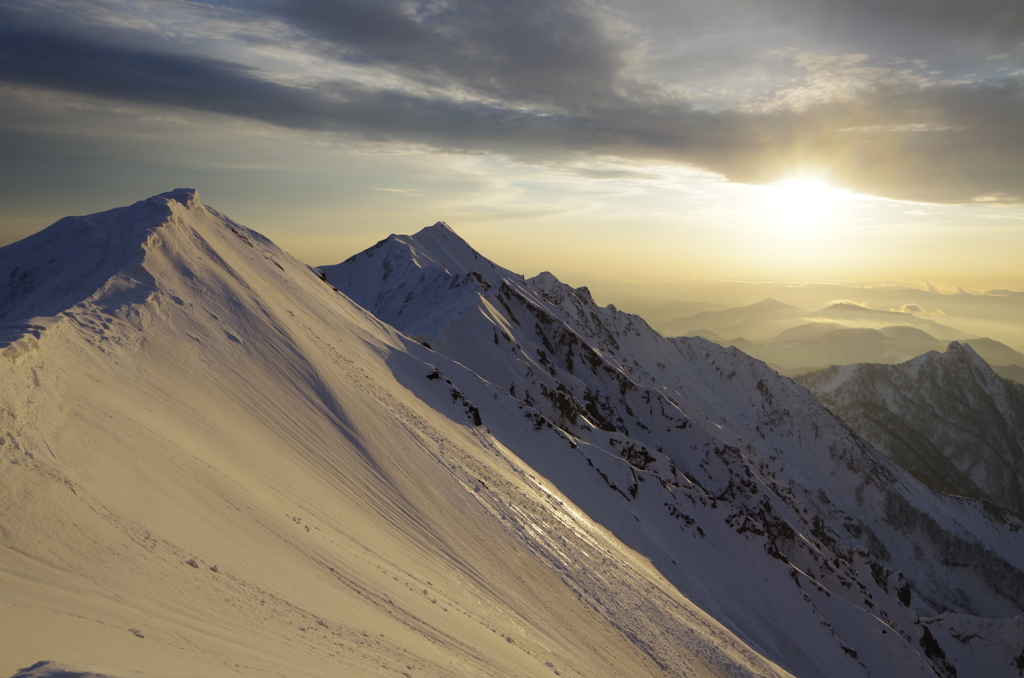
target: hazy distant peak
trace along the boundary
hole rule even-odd
[[[957,355],[963,354],[964,355],[972,355],[977,356],[976,352],[967,344],[962,343],[958,341],[952,341],[948,344],[947,351],[948,354]]]
[[[970,344],[957,341],[951,341],[943,355],[949,359],[954,359],[960,362],[968,363],[985,369],[990,370],[988,363],[978,354]]]
[[[547,295],[560,290],[566,287],[554,274],[548,271],[543,271],[532,278],[528,278],[526,281],[531,288]],[[589,290],[586,295],[589,297]]]
[[[851,311],[873,313],[891,313],[888,311],[880,311],[852,302],[838,302],[830,305],[823,309],[825,311]]]
[[[915,357],[905,363],[908,368],[914,370],[926,369],[930,371],[937,370],[949,374],[972,374],[971,379],[979,378],[983,381],[989,381],[996,378],[996,374],[986,360],[977,353],[969,344],[957,341],[951,341],[944,351],[932,350]]]
[[[887,322],[912,322],[916,317],[912,313],[901,311],[876,309],[850,301],[841,301],[832,304],[814,313],[815,316],[826,315],[834,313],[862,315],[867,316],[872,315],[878,317],[883,316],[887,318]]]
[[[776,310],[795,309],[798,307],[777,300],[773,298],[766,298],[766,299],[753,303],[744,308],[755,310],[765,310],[763,311]]]
[[[907,325],[891,325],[880,328],[879,332],[892,338],[910,339],[914,339],[922,341],[935,341],[935,338],[927,332],[919,328]]]
[[[988,500],[1019,515],[1024,514],[1024,474],[1020,473],[1024,442],[1024,392],[999,376],[968,342],[951,341],[943,352],[933,350],[898,365],[884,365],[867,363],[826,368],[796,378],[874,446],[936,488],[955,495]]]

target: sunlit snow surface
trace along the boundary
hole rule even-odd
[[[586,288],[572,289],[547,272],[527,280],[484,259],[442,222],[411,236],[392,236],[341,264],[322,268],[330,282],[391,325],[416,336],[476,374],[448,376],[479,408],[485,426],[619,538],[648,557],[686,595],[774,661],[800,675],[914,675],[958,671],[958,675],[1016,675],[1021,623],[1013,618],[1024,604],[1020,523],[1011,517],[988,515],[978,504],[935,494],[859,440],[802,388],[739,352],[696,338],[663,339],[638,317],[596,305]],[[939,615],[947,611],[963,614],[958,623],[970,624],[971,615],[1006,619],[985,624],[985,634],[951,629]],[[519,400],[518,413],[500,404],[503,395]],[[533,443],[520,443],[523,427],[535,429]]]
[[[425,378],[436,369],[461,375],[460,368],[382,324],[262,237],[202,205],[191,191],[176,191],[112,212],[67,220],[0,251],[3,335],[0,368],[0,675],[10,675],[43,659],[66,663],[80,673],[95,664],[107,675],[196,676],[464,676],[785,675],[677,592],[656,570],[574,507],[561,492],[470,418],[444,381]],[[418,396],[407,384],[426,385]]]
[[[0,537],[0,676],[48,660],[116,677],[252,675],[319,676],[750,676],[930,676],[1017,676],[1016,659],[1024,648],[1021,523],[986,514],[977,503],[936,495],[855,437],[801,388],[739,352],[699,340],[664,341],[639,318],[596,306],[585,289],[572,290],[547,273],[528,281],[482,258],[444,224],[388,240],[327,272],[327,281],[259,235],[202,205],[194,192],[181,190],[111,212],[66,220],[0,253]]]

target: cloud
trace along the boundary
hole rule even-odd
[[[894,308],[889,310],[900,312],[913,314],[934,315],[944,316],[947,314],[940,309],[936,309],[933,311],[929,311],[918,304],[914,303],[907,303],[898,308]]]
[[[83,30],[65,17],[49,20],[42,10],[0,11],[0,80],[144,104],[214,112],[292,128],[387,142],[420,144],[446,151],[494,153],[522,160],[573,164],[583,156],[686,164],[744,183],[767,184],[795,175],[818,175],[831,184],[878,196],[934,203],[1018,203],[1024,201],[1024,83],[1021,79],[940,81],[923,76],[919,65],[880,67],[867,54],[825,55],[789,50],[802,65],[799,82],[772,91],[762,104],[701,109],[669,83],[651,79],[649,54],[666,35],[652,26],[656,7],[636,15],[581,0],[394,2],[386,0],[285,0],[261,5],[267,15],[246,14],[245,22],[282,21],[292,39],[274,49],[291,51],[293,63],[318,58],[317,77],[301,78],[271,69],[268,61],[244,63],[193,38],[177,41],[163,34],[149,46],[137,29],[123,27]],[[866,27],[889,23],[911,32],[912,9],[927,4],[933,11],[921,14],[921,31],[957,34],[998,44],[1024,33],[1018,3],[984,0],[968,13],[960,3],[904,0],[896,6],[871,0],[804,0],[789,4],[775,0],[756,12],[769,12],[776,20],[801,6],[801,23],[824,35],[825,17],[848,17]],[[699,19],[721,29],[723,17],[710,14],[752,5],[730,0],[722,10],[707,10]]]
[[[431,83],[470,89],[479,95],[527,101],[585,102],[609,97],[628,64],[631,46],[615,36],[608,17],[603,16],[595,4],[576,0],[564,0],[554,3],[547,0],[450,0],[446,2],[416,4],[383,0],[287,0],[267,6],[271,13],[290,21],[309,34],[325,41],[324,49],[350,61],[384,64]]]

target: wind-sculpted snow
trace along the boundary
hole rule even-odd
[[[31,288],[17,282],[17,304],[3,328],[13,336],[0,365],[0,675],[205,676],[787,676],[678,591],[655,568],[616,539],[483,425],[497,407],[519,423],[518,400],[385,325],[261,236],[202,205],[194,191],[175,191],[120,210],[60,222],[28,243],[0,249],[0,271],[33,271]],[[520,435],[558,438],[551,429],[530,426]],[[628,470],[609,463],[609,474]]]
[[[1024,400],[1024,387],[999,377],[969,345],[952,342],[945,353],[931,352],[902,364],[893,366],[864,364],[829,368],[806,375],[799,380],[857,431],[906,468],[942,491],[986,500],[1024,516]]]
[[[820,405],[806,390],[737,350],[696,338],[663,339],[639,317],[595,304],[587,289],[566,287],[548,272],[526,280],[487,261],[445,226],[436,225],[413,236],[393,236],[344,263],[324,269],[330,282],[363,302],[384,321],[414,336],[435,352],[431,370],[402,382],[426,401],[451,399],[452,416],[469,417],[548,479],[588,515],[652,561],[679,590],[761,652],[796,675],[1018,675],[1016,663],[941,649],[958,640],[951,627],[919,621],[947,612],[993,618],[1013,617],[1024,609],[1022,524],[1013,517],[986,512],[981,504],[939,495],[878,453]],[[990,621],[993,637],[1011,637],[1015,622]]]

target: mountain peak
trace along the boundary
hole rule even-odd
[[[967,344],[962,343],[958,341],[952,341],[948,344],[947,353],[955,355],[961,354],[968,355],[977,355],[975,351]]]
[[[748,309],[767,310],[778,310],[793,309],[797,307],[777,300],[773,298],[767,298],[765,299],[747,306]]]
[[[421,242],[425,240],[436,241],[445,241],[452,242],[470,249],[471,247],[450,225],[443,221],[437,221],[433,225],[422,228],[420,231],[411,236],[393,236],[399,238],[408,238],[414,241]]]
[[[555,285],[560,284],[560,282],[554,274],[548,271],[542,271],[532,278],[529,279],[531,283],[535,288],[542,289],[548,289]]]
[[[478,275],[490,285],[497,284],[500,277],[522,278],[512,272],[500,267],[477,251],[450,226],[445,222],[439,221],[411,235],[394,235],[387,239],[400,246],[394,250],[397,260],[408,258],[410,252],[417,268],[433,267],[445,272],[446,275],[460,277],[470,274]],[[330,279],[332,267],[326,267]]]
[[[159,199],[163,199],[168,202],[175,201],[188,208],[193,208],[201,204],[198,191],[193,188],[176,188],[174,190],[159,194],[148,200],[155,201]]]
[[[411,235],[392,235],[371,248],[360,253],[339,264],[319,267],[328,281],[351,299],[395,327],[410,334],[432,337],[450,321],[449,314],[472,305],[479,296],[505,279],[523,279],[517,275],[498,266],[478,252],[446,223],[440,221]]]
[[[823,310],[841,310],[848,311],[869,312],[873,310],[860,304],[849,301],[842,301],[831,304]]]
[[[455,234],[455,232],[450,225],[443,221],[437,221],[432,225],[424,228],[422,231],[446,231]]]
[[[979,366],[983,366],[986,370],[990,369],[987,362],[978,354],[970,344],[952,340],[949,344],[944,355],[962,362],[969,363]]]

